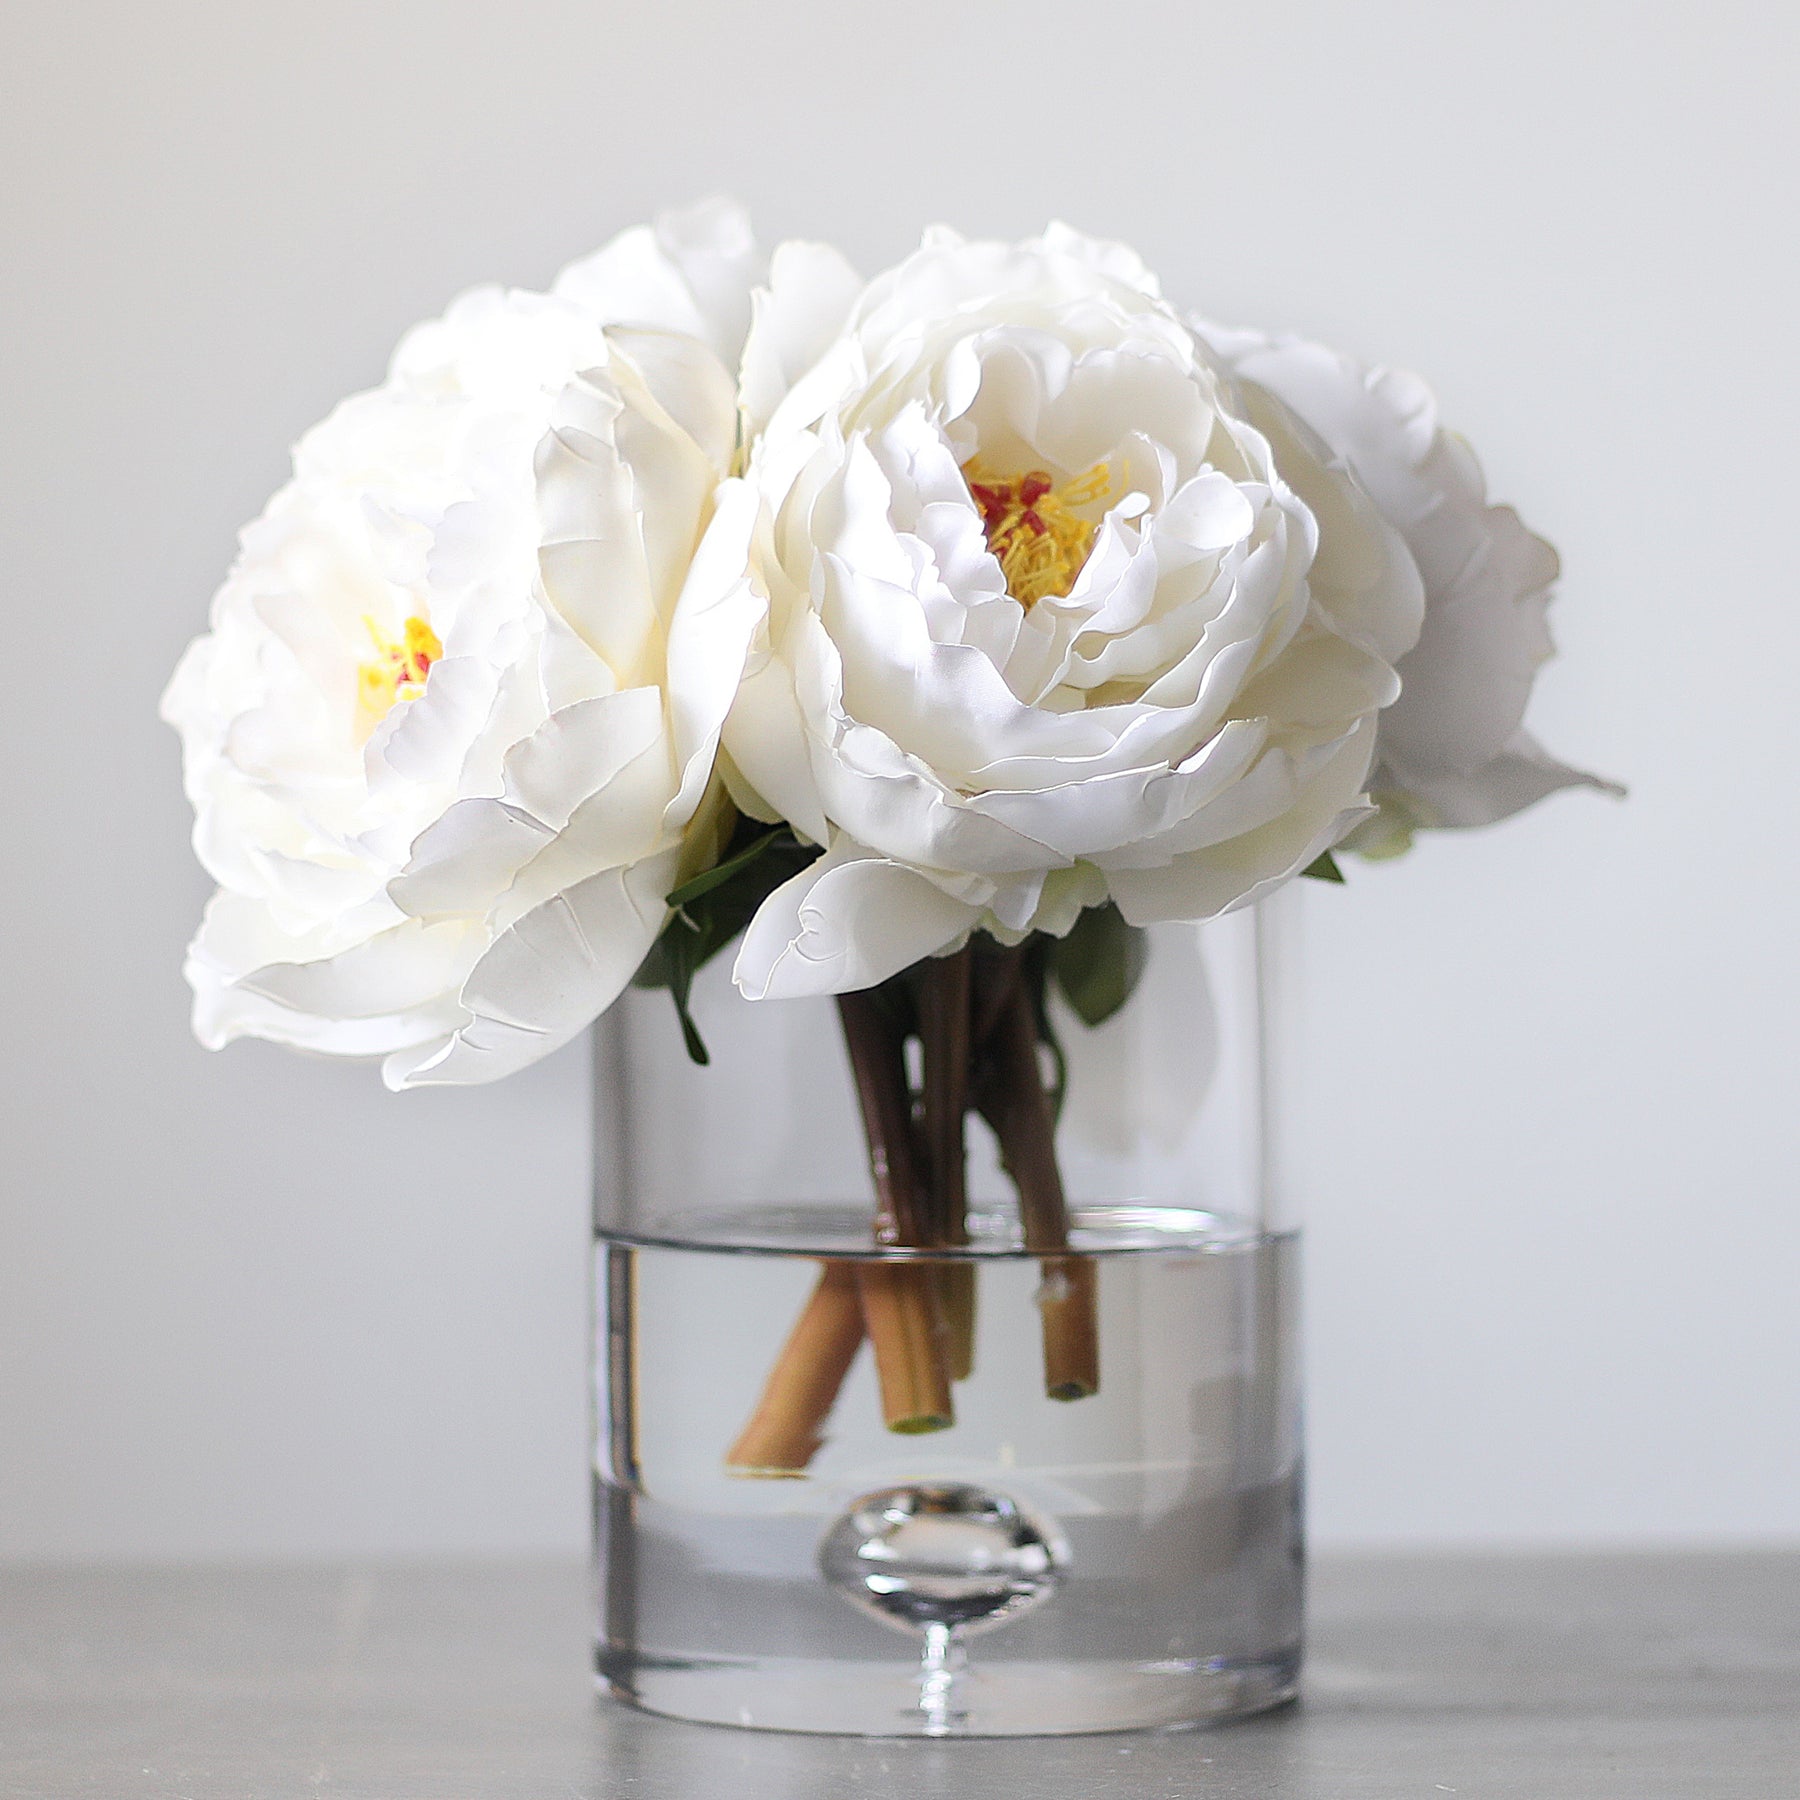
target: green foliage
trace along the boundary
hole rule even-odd
[[[1346,878],[1331,851],[1326,851],[1300,872],[1302,876],[1338,884],[1344,884]]]
[[[674,889],[667,898],[672,912],[661,934],[634,978],[634,985],[647,989],[666,988],[671,996],[690,1058],[703,1066],[711,1060],[689,1007],[692,982],[700,969],[739,935],[766,897],[816,858],[819,848],[801,844],[786,824],[771,828],[741,817],[718,865]]]
[[[1115,904],[1109,902],[1084,910],[1067,936],[1048,942],[1049,971],[1072,1009],[1087,1026],[1097,1026],[1118,1012],[1129,1000],[1143,972],[1147,958],[1146,933],[1127,923]]]
[[[725,855],[715,866],[674,889],[667,897],[667,904],[678,909],[686,908],[719,889],[740,882],[745,872],[771,852],[784,848],[800,854],[798,863],[777,878],[775,885],[811,859],[812,851],[803,852],[787,826],[760,827],[740,817]],[[753,828],[745,843],[747,823]]]

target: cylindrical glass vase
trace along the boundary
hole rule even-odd
[[[1157,926],[1133,998],[1092,1029],[1052,998],[1049,1019],[1064,1059],[1055,1146],[1068,1201],[1067,1256],[1030,1249],[995,1139],[973,1120],[968,1131],[968,1243],[925,1251],[878,1242],[869,1153],[834,1001],[745,1002],[720,957],[696,981],[691,1009],[712,1061],[692,1063],[666,993],[633,991],[598,1025],[596,1043],[596,1490],[599,1676],[611,1693],[657,1714],[754,1728],[929,1737],[1083,1732],[1220,1720],[1273,1706],[1294,1694],[1302,1646],[1302,1518],[1295,1219],[1279,1168],[1282,986],[1295,901],[1288,895],[1204,926]],[[952,1399],[939,1417],[893,1421],[869,1312],[893,1283],[923,1285],[961,1322]],[[1073,1286],[1092,1295],[1091,1379],[1057,1386],[1049,1319]],[[767,1449],[771,1395],[784,1379],[810,1399],[816,1432],[795,1447]]]

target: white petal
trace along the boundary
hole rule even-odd
[[[660,215],[653,225],[630,228],[597,251],[562,270],[552,292],[580,306],[604,324],[636,324],[684,332],[703,338],[731,370],[737,367],[749,321],[750,291],[763,272],[747,214],[732,202],[716,199]]]
[[[1336,630],[1363,643],[1390,664],[1417,645],[1425,618],[1426,594],[1420,571],[1403,537],[1364,492],[1331,447],[1276,397],[1247,385],[1248,415],[1269,440],[1283,477],[1306,504],[1318,525],[1318,549],[1309,571],[1310,589]]]
[[[616,326],[608,331],[608,340],[622,362],[641,380],[643,390],[669,422],[702,452],[716,478],[725,475],[733,458],[738,424],[736,390],[730,372],[706,343],[683,334]]]
[[[414,842],[406,869],[386,886],[389,898],[406,913],[424,920],[481,911],[507,890],[518,871],[555,838],[555,830],[521,808],[499,799],[478,797],[458,801]]]
[[[580,803],[603,787],[613,775],[653,745],[663,733],[662,697],[657,690],[646,686],[582,702],[551,717],[532,737],[515,746],[506,759],[506,798],[552,828],[560,830]]]
[[[471,657],[445,658],[432,667],[423,692],[394,706],[370,738],[363,754],[371,793],[410,788],[416,792],[456,781],[469,745],[487,715],[495,690],[495,670]]]
[[[196,1038],[206,1049],[217,1050],[243,1037],[255,1037],[309,1053],[365,1059],[438,1041],[465,1017],[452,997],[398,1013],[351,1019],[323,1017],[291,1009],[265,996],[223,980],[215,969],[190,962],[185,972],[194,991],[193,1026]]]
[[[1417,647],[1399,664],[1404,691],[1384,722],[1384,747],[1402,764],[1438,775],[1471,775],[1504,749],[1523,721],[1538,670],[1552,653],[1546,615],[1559,565],[1551,546],[1527,532],[1510,508],[1484,508],[1480,534],[1454,579],[1436,591]]]
[[[552,429],[537,449],[535,468],[536,498],[543,529],[537,564],[546,596],[558,613],[610,667],[622,685],[632,685],[660,662],[662,631],[632,478],[613,439],[623,404],[617,393],[590,376],[570,385],[559,398]]]
[[[792,667],[774,656],[766,656],[752,665],[735,697],[721,737],[735,771],[763,803],[763,810],[787,819],[809,842],[824,843],[831,834],[807,752],[805,723],[797,700]]]
[[[739,691],[754,638],[766,611],[748,572],[749,547],[761,502],[746,482],[725,482],[716,497],[714,514],[695,554],[669,627],[667,687],[675,758],[681,786],[670,806],[667,826],[678,830],[692,815],[711,775],[724,721]]]
[[[1376,734],[1372,718],[1351,735],[1295,802],[1271,821],[1236,837],[1180,857],[1161,869],[1106,868],[1112,897],[1130,923],[1146,925],[1166,920],[1204,920],[1253,902],[1298,873],[1374,811],[1361,797]]]
[[[461,921],[439,924],[411,919],[339,954],[307,962],[271,963],[244,975],[236,985],[296,1011],[332,1018],[369,1018],[426,1004],[454,992],[468,964],[469,930]]]
[[[953,945],[979,921],[980,910],[952,898],[912,869],[872,854],[844,838],[830,852],[772,893],[751,921],[733,971],[738,989],[755,1001],[854,991],[875,985],[922,958]]]
[[[1129,246],[1119,242],[1092,238],[1060,221],[1052,221],[1038,241],[1046,251],[1084,261],[1114,280],[1136,288],[1148,296],[1159,297],[1161,289],[1156,277]]]
[[[1395,783],[1413,806],[1417,823],[1454,828],[1486,826],[1504,819],[1563,789],[1582,785],[1618,799],[1626,790],[1617,783],[1571,767],[1548,755],[1527,732],[1521,730],[1511,739],[1504,750],[1471,775],[1414,780],[1387,770],[1377,771],[1377,799],[1381,799],[1381,785],[1392,772]]]
[[[487,949],[459,995],[470,1021],[437,1042],[389,1058],[383,1072],[387,1086],[396,1089],[428,1085],[466,1085],[498,1079],[532,1063],[569,1041],[612,1003],[641,964],[667,913],[662,898],[673,878],[677,859],[674,851],[629,871],[609,870],[575,886],[526,914]]]
[[[777,246],[771,258],[768,284],[753,295],[751,324],[744,350],[740,389],[748,434],[760,432],[795,381],[816,363],[842,328],[862,288],[861,278],[839,252],[825,244],[789,240]]]
[[[666,825],[675,778],[667,729],[661,729],[640,753],[609,771],[593,793],[581,802],[555,837],[518,875],[512,888],[494,909],[495,921],[503,926],[558,892],[606,869],[626,867],[661,851],[679,839],[679,833]]]

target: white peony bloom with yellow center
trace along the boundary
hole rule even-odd
[[[736,366],[758,264],[741,214],[717,204],[631,232],[562,276],[553,295],[479,290],[404,340],[384,386],[344,403],[297,446],[293,478],[243,536],[242,553],[164,696],[164,714],[181,732],[198,855],[220,885],[188,956],[198,1035],[213,1048],[246,1034],[330,1053],[380,1056],[389,1086],[487,1081],[537,1059],[578,1033],[629,981],[666,918],[664,898],[684,871],[716,850],[715,748],[757,614],[741,569],[700,550],[737,442]]]
[[[1065,933],[1081,909],[1111,898],[1131,922],[1207,918],[1248,902],[1303,869],[1365,818],[1378,715],[1401,692],[1395,666],[1419,638],[1420,578],[1400,537],[1314,434],[1274,403],[1250,417],[1233,383],[1130,251],[1056,227],[1022,245],[968,242],[944,230],[866,289],[830,250],[784,245],[757,300],[743,368],[744,409],[760,432],[746,476],[760,504],[752,557],[765,612],[725,735],[725,776],[746,811],[787,820],[827,852],[768,899],[750,925],[735,974],[752,997],[840,991],[870,985],[982,928],[1010,942],[1035,929]]]

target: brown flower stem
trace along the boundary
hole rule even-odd
[[[878,1243],[924,1247],[935,1237],[921,1188],[914,1151],[910,1091],[906,1074],[904,1032],[885,1012],[870,990],[838,995],[840,1016],[866,1135],[877,1202],[875,1232]]]
[[[931,1210],[939,1243],[964,1247],[968,1242],[965,1120],[969,1104],[970,1066],[973,1041],[973,952],[967,946],[950,956],[930,960],[923,968],[918,1008],[922,1054],[922,1125]],[[937,1267],[937,1280],[946,1324],[951,1378],[966,1380],[973,1372],[976,1292],[974,1264],[949,1258]]]
[[[918,1011],[922,1056],[922,1110],[930,1199],[940,1242],[966,1242],[966,1159],[964,1121],[968,1100],[971,1040],[972,956],[968,947],[950,956],[930,960],[923,967]]]
[[[935,1265],[940,1309],[945,1322],[947,1359],[951,1378],[956,1381],[968,1380],[974,1371],[977,1310],[977,1264],[969,1259],[947,1259]]]
[[[912,1098],[905,1068],[905,1032],[871,992],[840,994],[839,1009],[867,1138],[877,1201],[875,1236],[884,1245],[926,1248],[939,1240],[935,1220],[921,1181],[912,1120]],[[865,1263],[860,1271],[865,1327],[875,1353],[888,1428],[908,1433],[940,1429],[953,1423],[949,1384],[949,1341],[935,1268],[927,1263]]]
[[[862,1262],[857,1270],[864,1324],[874,1350],[885,1421],[889,1430],[907,1435],[948,1428],[954,1421],[946,1338],[937,1280],[938,1268],[930,1263],[883,1259]]]
[[[756,1410],[726,1456],[727,1472],[746,1477],[799,1477],[823,1442],[823,1427],[864,1336],[864,1311],[854,1264],[842,1261],[824,1261],[815,1287],[769,1375]]]
[[[983,1044],[984,1078],[977,1093],[980,1109],[997,1136],[1006,1169],[1018,1192],[1025,1247],[1041,1255],[1044,1278],[1039,1298],[1043,1327],[1046,1393],[1059,1400],[1077,1399],[1098,1391],[1097,1274],[1090,1259],[1068,1255],[1068,1212],[1054,1145],[1055,1117],[1038,1061],[1039,1030],[1031,984],[1025,977],[1023,952],[1015,950],[996,960],[985,981],[983,1015],[993,1020]],[[998,1001],[993,1000],[996,987],[1005,988]]]
[[[1047,1397],[1070,1402],[1096,1393],[1099,1386],[1099,1357],[1097,1311],[1097,1265],[1091,1257],[1066,1255],[1045,1258],[1041,1264],[1043,1278],[1038,1297],[1043,1323],[1044,1377]]]
[[[991,944],[988,953],[978,961],[973,989],[973,1042],[978,1054],[985,1048],[1024,980],[1025,954],[1023,945],[996,950]]]

